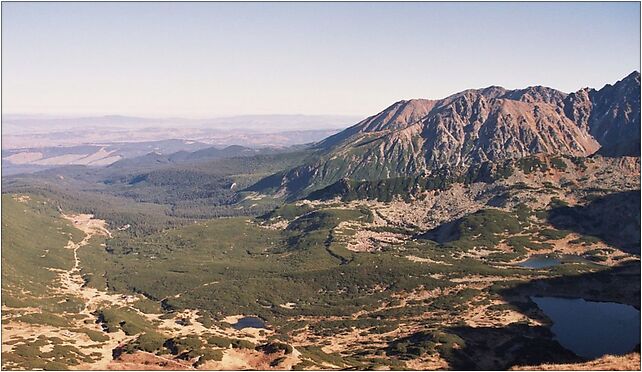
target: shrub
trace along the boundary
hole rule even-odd
[[[224,337],[213,335],[209,336],[207,336],[206,339],[207,343],[213,345],[223,348],[228,348],[232,344],[232,340]]]
[[[280,357],[270,362],[270,367],[275,367],[279,366],[282,362],[286,360],[286,357]]]
[[[242,349],[255,349],[256,345],[253,343],[247,340],[235,340],[233,341],[232,342],[232,346],[233,348]]]
[[[162,348],[166,338],[162,335],[154,332],[149,332],[143,334],[138,337],[135,343],[137,349],[142,351],[149,352],[154,352]]]
[[[561,170],[563,171],[567,169],[567,165],[562,158],[556,157],[555,157],[551,159],[551,166],[556,169]]]
[[[288,344],[275,341],[276,342],[271,342],[266,344],[259,347],[258,348],[269,354],[276,353],[280,351],[284,351],[285,355],[290,354],[294,351],[293,350],[292,346]]]
[[[544,229],[539,232],[540,237],[542,237],[544,241],[545,240],[557,240],[565,238],[570,232],[566,230],[565,230]]]

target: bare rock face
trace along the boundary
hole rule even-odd
[[[325,148],[329,148],[342,142],[357,134],[391,131],[403,129],[422,120],[433,108],[438,101],[421,99],[398,101],[378,114],[374,115],[347,129],[320,142],[318,147]]]
[[[640,156],[640,73],[634,72],[621,81],[598,90],[586,88],[569,95],[551,88],[539,86],[516,90],[508,90],[496,86],[475,90],[467,90],[440,100],[417,99],[397,102],[379,113],[317,144],[319,152],[316,160],[284,174],[281,183],[283,189],[289,192],[302,194],[324,187],[341,179],[372,180],[413,175],[430,175],[437,171],[466,167],[476,164],[518,158],[536,154],[555,154],[585,157],[598,152],[605,156]]]
[[[593,90],[589,93],[593,107],[589,120],[590,132],[601,144],[600,154],[607,156],[640,156],[640,73],[636,71],[614,85],[607,85],[598,91]]]
[[[438,101],[418,99],[413,100],[401,101],[394,104],[379,114],[369,118],[362,122],[358,128],[363,132],[390,131],[403,129],[422,120],[432,109]]]
[[[564,115],[557,106],[547,103],[551,98],[546,96],[528,96],[511,92],[499,98],[488,98],[478,92],[471,92],[441,107],[425,119],[422,136],[425,140],[425,153],[428,165],[432,168],[447,165],[469,165],[475,162],[492,161],[509,158],[521,157],[537,153],[553,154],[557,153],[584,156],[593,154],[600,146],[589,134]],[[518,100],[506,98],[512,96]]]
[[[580,127],[588,131],[589,129],[589,122],[593,106],[591,101],[589,88],[579,90],[578,92],[569,94],[564,101],[564,112],[567,117],[576,123]]]
[[[600,143],[601,147],[599,153],[605,156],[640,156],[640,73],[636,71],[613,85],[609,84],[599,90],[586,88],[567,96],[563,103],[565,115],[583,129],[587,129],[592,136]]]
[[[551,104],[555,106],[562,105],[567,95],[564,93],[547,87],[539,86],[536,86],[507,92],[504,98],[521,101],[527,103],[535,103],[540,102]]]

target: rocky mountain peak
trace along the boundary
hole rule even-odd
[[[560,105],[564,101],[566,94],[555,89],[542,86],[533,86],[523,89],[509,91],[503,98],[520,101],[528,103],[544,103],[556,105]]]
[[[392,178],[418,174],[427,175],[446,169],[464,169],[478,164],[520,158],[535,154],[566,155],[584,157],[597,153],[609,156],[640,155],[640,74],[635,72],[613,85],[608,85],[599,90],[587,88],[568,94],[543,86],[535,86],[514,90],[507,90],[497,86],[463,91],[440,100],[413,99],[396,102],[382,111],[319,143],[317,159],[284,175],[282,183],[290,192],[305,193],[326,186],[341,179],[371,180]]]
[[[608,84],[599,90],[592,90],[588,92],[591,104],[588,124],[590,133],[602,146],[599,153],[606,156],[640,156],[640,73],[635,71],[613,85]]]
[[[412,99],[399,101],[390,106],[378,114],[363,121],[357,125],[362,132],[371,132],[389,130],[397,130],[402,129],[419,121],[425,117],[430,112],[438,101],[423,99]]]

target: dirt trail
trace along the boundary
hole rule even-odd
[[[73,249],[74,259],[74,265],[72,269],[60,272],[61,290],[67,294],[85,299],[85,308],[79,313],[90,315],[96,308],[98,304],[105,302],[118,306],[126,305],[123,296],[107,293],[94,288],[84,286],[84,281],[81,275],[80,261],[78,255],[78,250],[87,245],[92,237],[96,235],[103,235],[111,237],[111,233],[105,228],[105,221],[94,219],[92,215],[76,215],[68,216],[63,214],[63,217],[71,221],[75,227],[84,232],[85,236],[81,241],[77,243],[70,239],[66,248]]]
[[[91,214],[67,215],[62,214],[64,218],[72,222],[75,227],[85,233],[85,237],[77,243],[70,239],[66,248],[73,249],[74,257],[74,265],[70,270],[60,272],[61,290],[65,294],[83,299],[85,303],[84,308],[78,313],[90,319],[95,318],[93,312],[102,307],[116,306],[114,307],[128,306],[127,302],[129,297],[116,294],[109,294],[98,289],[85,286],[81,273],[80,261],[78,255],[78,250],[87,245],[92,237],[99,235],[111,237],[111,233],[107,230],[105,221],[93,218]],[[101,354],[100,359],[90,364],[80,364],[77,369],[105,369],[112,359],[112,349],[133,337],[125,335],[122,331],[110,333],[102,333],[110,338],[106,343],[89,343],[85,345],[88,352],[97,352]],[[103,331],[99,324],[88,325],[82,323],[78,325],[85,328],[89,327],[99,331]]]
[[[250,337],[253,341],[264,340],[273,332],[265,329],[261,336],[258,329],[244,329],[240,331],[232,329],[221,330],[208,328],[198,321],[198,310],[188,309],[178,313],[176,317],[168,319],[161,319],[161,314],[147,314],[132,306],[132,302],[142,298],[138,296],[113,294],[95,288],[84,286],[84,281],[81,274],[81,265],[78,255],[78,250],[86,246],[92,237],[99,235],[111,237],[111,233],[106,229],[104,220],[94,219],[92,215],[82,214],[78,215],[62,216],[69,220],[79,229],[85,233],[85,237],[78,243],[70,240],[66,246],[74,251],[74,266],[69,270],[60,272],[61,286],[60,290],[67,295],[75,296],[84,300],[86,306],[78,313],[86,318],[95,318],[94,312],[98,309],[109,307],[125,307],[134,311],[156,325],[158,329],[174,336],[196,335],[206,333],[213,333],[228,337],[243,338]],[[90,343],[86,345],[88,352],[98,352],[102,354],[100,360],[88,364],[84,364],[74,367],[74,369],[95,369],[103,370],[112,368],[120,363],[113,360],[112,350],[121,344],[135,338],[135,336],[127,336],[121,331],[113,333],[102,333],[110,337],[109,341],[97,345]],[[177,318],[189,319],[188,325],[180,325],[175,322]],[[182,369],[189,368],[189,365],[170,363],[167,365]],[[102,332],[101,328],[97,323],[90,326]],[[215,285],[216,281],[202,285],[204,286]],[[167,363],[171,360],[163,360],[160,362]],[[78,325],[87,328],[87,324]]]
[[[104,291],[84,286],[84,281],[81,274],[81,264],[78,255],[78,250],[86,246],[93,237],[99,235],[111,237],[111,233],[107,230],[105,221],[96,219],[90,214],[68,215],[61,215],[86,235],[78,242],[68,241],[66,248],[73,250],[74,264],[69,270],[49,269],[58,274],[58,281],[52,283],[51,288],[52,293],[64,295],[66,297],[82,299],[85,305],[79,312],[61,314],[71,322],[72,327],[53,327],[49,325],[28,323],[12,320],[12,316],[4,317],[2,327],[2,347],[4,353],[12,350],[13,341],[29,341],[44,335],[47,339],[56,338],[63,340],[63,344],[82,349],[85,355],[99,353],[101,357],[90,363],[84,363],[74,367],[78,369],[105,369],[112,358],[112,349],[132,337],[121,331],[110,333],[105,333],[99,324],[93,321],[97,318],[92,313],[100,307],[117,306],[126,306],[128,297],[114,294],[108,294]],[[109,338],[106,342],[93,341],[88,335],[78,330],[87,330],[99,332]],[[3,307],[3,311],[12,310],[19,310],[21,315],[28,313],[41,313],[41,309],[19,308],[21,309]]]

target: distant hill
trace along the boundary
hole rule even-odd
[[[268,149],[253,149],[237,145],[233,145],[224,148],[208,147],[195,151],[187,151],[183,150],[168,154],[163,154],[159,152],[152,152],[142,156],[120,160],[108,166],[111,168],[129,168],[151,166],[162,164],[176,164],[202,161],[242,156],[250,156],[262,153],[274,152],[274,150]]]
[[[294,114],[272,115],[245,115],[196,119],[175,117],[163,118],[151,118],[115,115],[76,117],[37,115],[19,115],[5,114],[1,117],[7,134],[26,133],[43,133],[74,129],[79,130],[88,129],[97,130],[126,129],[130,130],[148,128],[204,128],[218,130],[252,130],[267,133],[290,131],[342,129],[360,118],[356,116],[338,115],[298,115]]]
[[[210,147],[210,145],[200,142],[175,139],[155,141],[94,144],[71,146],[57,146],[11,149],[2,149],[2,155],[3,175],[34,172],[54,167],[68,165],[103,166],[117,162],[123,159],[139,157],[152,152],[160,154],[169,154],[184,151],[192,152]]]

